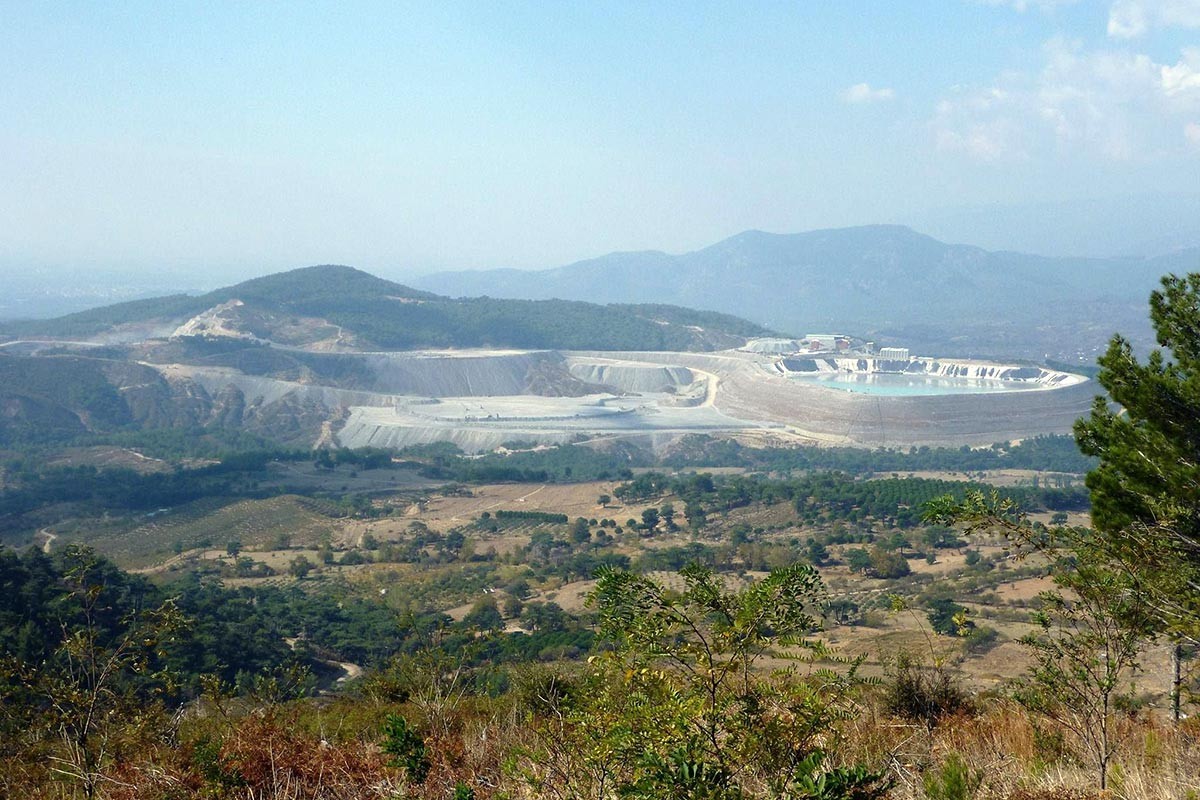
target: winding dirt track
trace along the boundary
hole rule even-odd
[[[37,539],[41,539],[41,547],[44,553],[47,554],[51,553],[52,543],[59,537],[47,528],[43,528],[36,533],[34,538],[36,543]]]

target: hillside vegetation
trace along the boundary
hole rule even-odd
[[[176,296],[130,302],[77,313],[56,319],[6,324],[0,332],[11,337],[33,336],[84,337],[97,335],[117,326],[156,322],[177,324],[217,306],[237,300],[244,304],[232,314],[245,333],[273,341],[283,328],[292,332],[278,340],[295,339],[294,329],[307,321],[315,334],[328,335],[330,325],[365,349],[500,347],[532,349],[705,350],[734,346],[749,337],[769,334],[764,327],[726,315],[664,306],[603,306],[588,302],[505,300],[483,297],[454,299],[420,291],[344,266],[317,266],[259,278],[196,297]],[[308,344],[302,334],[295,344]]]
[[[115,468],[52,463],[34,448],[0,463],[0,537],[0,570],[0,796],[39,798],[268,798],[708,800],[1187,800],[1200,790],[1194,671],[1200,612],[1190,598],[1200,572],[1200,524],[1192,498],[1200,482],[1194,421],[1200,414],[1199,275],[1166,278],[1150,305],[1164,351],[1141,363],[1119,336],[1101,360],[1098,381],[1123,408],[1119,415],[1101,398],[1074,431],[1084,459],[1070,457],[1061,438],[997,443],[986,451],[922,449],[879,451],[875,463],[848,451],[760,449],[692,439],[676,452],[677,462],[725,467],[718,472],[658,471],[631,451],[568,447],[470,458],[441,443],[408,450],[243,451],[215,462]],[[78,397],[103,419],[106,394]],[[29,387],[49,396],[56,376],[47,373]],[[907,466],[942,474],[898,474]]]

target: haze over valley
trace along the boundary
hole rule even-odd
[[[901,342],[931,354],[1060,359],[1090,363],[1116,330],[1122,330],[1143,348],[1153,344],[1143,304],[1163,273],[1183,270],[1200,259],[1200,247],[1152,257],[1098,258],[1051,258],[947,244],[900,226],[867,226],[789,234],[748,231],[694,252],[674,255],[655,251],[616,253],[545,271],[491,270],[432,274],[415,280],[415,285],[452,296],[588,299],[600,302],[652,301],[723,311],[795,334],[816,329],[846,331],[882,341]]]
[[[487,297],[528,300],[574,300],[613,304],[666,304],[727,313],[789,335],[819,330],[847,331],[883,343],[901,343],[930,354],[1000,358],[1047,359],[1089,365],[1115,330],[1121,330],[1142,350],[1154,342],[1142,307],[1161,274],[1183,271],[1200,257],[1200,248],[1175,249],[1158,255],[1105,258],[1056,258],[946,244],[905,227],[876,225],[783,235],[750,230],[697,251],[675,255],[657,251],[614,253],[547,270],[481,270],[424,274],[411,279],[411,285],[450,297]],[[0,312],[0,320],[44,318],[103,304],[101,291],[43,276],[23,277]],[[111,283],[109,292],[145,298],[182,288],[205,297],[184,279],[163,277],[158,292],[147,286]]]
[[[1200,784],[1200,0],[938,0],[932,3],[628,2],[23,3],[0,16],[0,800],[1198,800]]]

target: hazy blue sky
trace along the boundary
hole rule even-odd
[[[149,267],[255,273],[319,262],[351,263],[391,276],[460,266],[549,266],[618,249],[688,250],[747,228],[786,231],[884,221],[914,222],[953,237],[956,207],[973,207],[977,226],[993,204],[1028,207],[1137,193],[1195,194],[1200,183],[1200,0],[838,2],[723,3],[345,3],[305,6],[289,3],[4,3],[0,25],[0,270],[16,265]]]

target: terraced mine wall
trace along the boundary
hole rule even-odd
[[[563,442],[616,436],[660,443],[688,433],[750,434],[793,441],[871,447],[986,445],[1040,434],[1069,432],[1076,419],[1087,414],[1097,387],[1079,376],[1043,371],[1017,374],[1014,379],[1040,382],[1039,388],[1008,392],[903,397],[857,394],[785,377],[773,356],[726,352],[714,354],[645,352],[499,353],[442,354],[430,353],[363,354],[373,373],[372,391],[341,388],[241,374],[233,369],[176,365],[162,369],[173,381],[192,382],[214,398],[234,386],[248,406],[304,409],[301,424],[313,429],[312,440],[329,425],[342,446],[396,446],[450,440],[472,453],[515,441]],[[964,366],[962,362],[938,362],[939,376]],[[422,405],[423,398],[443,397],[444,407]],[[447,415],[446,408],[459,402],[465,411]],[[573,383],[572,392],[556,392],[556,384]],[[629,413],[597,413],[600,409],[630,408]],[[313,415],[323,408],[323,423]]]
[[[881,447],[988,445],[1000,441],[1009,441],[1041,434],[1070,433],[1076,420],[1088,413],[1097,387],[1088,382],[1047,391],[1029,391],[912,397],[881,397],[806,386],[789,395],[789,404],[804,410],[797,417],[797,425],[813,432],[819,440],[836,442],[840,436],[847,444]],[[761,397],[755,401],[761,407],[770,407],[771,399]]]
[[[691,433],[737,432],[755,426],[726,417],[713,408],[681,408],[662,404],[665,395],[651,395],[620,399],[596,395],[580,398],[501,398],[501,403],[479,406],[476,398],[447,398],[442,410],[402,405],[393,409],[353,407],[338,434],[338,442],[349,447],[373,446],[396,447],[450,440],[467,452],[478,452],[513,443],[552,443],[609,438],[632,439],[652,446],[657,437],[675,438]]]
[[[191,378],[212,394],[231,384],[246,395],[248,402],[257,399],[272,403],[285,395],[297,393],[333,408],[352,405],[391,405],[393,397],[488,397],[533,394],[534,378],[542,378],[541,384],[572,380],[561,355],[548,351],[513,353],[476,354],[410,353],[406,352],[323,355],[319,358],[361,362],[367,369],[354,371],[360,375],[354,388],[328,386],[317,382],[303,382],[249,374],[233,368],[174,365],[168,371],[179,376]]]
[[[232,368],[179,365],[171,367],[168,373],[194,380],[212,395],[229,386],[234,386],[251,401],[273,402],[295,393],[333,408],[341,406],[390,406],[399,397],[499,397],[535,394],[560,395],[532,385],[531,376],[555,376],[574,381],[596,394],[614,391],[632,393],[674,393],[693,389],[706,378],[678,365],[607,363],[565,358],[556,352],[541,352],[468,355],[428,353],[370,353],[359,355],[338,355],[339,359],[362,359],[372,376],[367,387],[351,389],[246,374]]]
[[[672,392],[689,387],[697,380],[697,376],[688,368],[680,366],[610,362],[580,359],[567,359],[568,369],[571,375],[588,384],[611,387],[624,392],[647,393]]]
[[[359,405],[370,406],[390,405],[395,401],[391,396],[375,392],[337,388],[315,384],[309,384],[244,374],[232,369],[172,365],[162,369],[169,379],[190,381],[202,387],[209,395],[216,396],[232,387],[241,393],[247,403],[265,405],[290,399],[319,404],[330,409]]]
[[[338,443],[345,447],[378,447],[400,449],[411,446],[441,442],[451,442],[467,453],[489,452],[507,443],[522,441],[540,444],[563,444],[578,439],[581,433],[575,430],[556,430],[549,428],[533,431],[520,431],[509,428],[491,427],[482,424],[449,426],[411,424],[399,425],[393,420],[380,415],[378,408],[352,408],[344,426],[338,435]]]
[[[440,397],[499,396],[524,394],[529,392],[529,377],[548,368],[561,369],[563,359],[557,352],[532,352],[467,355],[440,353],[372,353],[361,355],[376,376],[373,390],[389,394]]]

